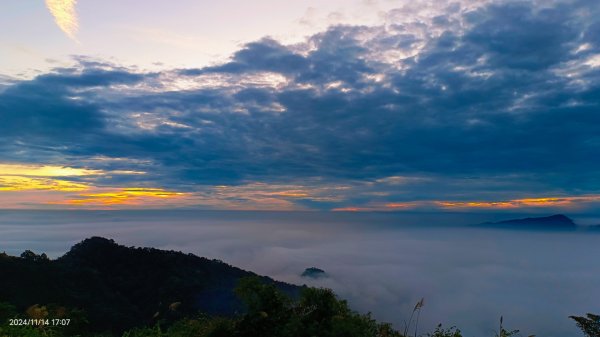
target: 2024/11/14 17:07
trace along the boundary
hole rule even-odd
[[[70,323],[70,319],[9,319],[9,325],[12,326],[68,326]]]

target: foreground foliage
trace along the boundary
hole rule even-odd
[[[182,337],[187,336],[210,337],[253,337],[257,336],[272,337],[309,337],[313,336],[328,337],[401,337],[389,324],[376,322],[369,314],[361,315],[349,309],[345,301],[337,299],[334,293],[328,289],[305,288],[299,300],[295,301],[281,292],[274,285],[266,284],[255,278],[247,278],[242,280],[236,289],[236,293],[246,306],[247,312],[241,316],[231,319],[201,317],[179,321],[167,329],[163,329],[158,325],[154,327],[142,329],[135,329],[126,333],[125,337]]]
[[[575,320],[578,327],[584,332],[585,336],[590,337],[596,337],[600,336],[600,315],[597,315],[589,313],[584,317],[574,316],[570,316],[571,319]]]
[[[135,328],[123,333],[123,337],[280,337],[292,336],[297,337],[398,337],[402,336],[387,323],[379,323],[368,314],[363,315],[350,310],[346,302],[338,299],[330,289],[304,288],[299,300],[294,300],[285,294],[272,284],[265,283],[256,277],[248,277],[241,280],[234,293],[242,300],[246,308],[245,313],[231,318],[203,315],[198,315],[171,322],[166,319],[160,320],[152,326]],[[11,337],[16,336],[33,337],[50,336],[55,337],[88,335],[84,326],[55,327],[5,326],[0,327],[0,337]],[[23,315],[18,315],[14,306],[4,303],[0,307],[0,318],[4,323],[10,318],[20,317],[25,318],[41,318],[56,317],[57,311],[51,307],[36,305],[28,308]],[[95,336],[115,336],[109,332]]]
[[[134,328],[117,335],[109,331],[102,333],[90,333],[87,326],[88,322],[83,312],[52,305],[33,305],[20,314],[15,307],[7,303],[0,303],[0,320],[5,323],[11,318],[31,318],[70,317],[75,323],[66,327],[44,327],[0,325],[0,337],[72,337],[76,336],[105,337],[249,337],[408,337],[413,334],[403,334],[393,329],[390,324],[377,322],[368,314],[360,314],[349,309],[346,301],[338,299],[331,290],[319,288],[305,288],[298,299],[291,298],[272,284],[264,283],[260,278],[250,277],[241,280],[235,290],[236,295],[240,298],[246,309],[244,313],[231,317],[210,316],[205,314],[198,314],[173,321],[162,319],[150,326]],[[585,317],[571,316],[586,337],[600,337],[600,316],[588,313]],[[457,327],[445,328],[440,324],[433,332],[424,335],[428,337],[464,337]],[[501,326],[497,336],[506,337],[516,335],[518,330],[508,331]]]

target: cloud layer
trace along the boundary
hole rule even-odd
[[[583,209],[598,200],[600,156],[599,78],[600,66],[598,6],[594,1],[510,2],[480,2],[472,6],[441,2],[436,10],[407,6],[386,13],[385,26],[334,26],[295,45],[284,45],[268,37],[245,45],[228,62],[210,67],[149,73],[79,56],[73,68],[57,68],[53,72],[12,84],[0,90],[0,151],[7,162],[78,167],[99,170],[141,171],[147,174],[97,177],[96,187],[157,188],[191,194],[187,205],[233,208],[270,208],[381,209],[381,205],[412,205],[417,208],[477,203],[491,207],[512,200],[551,198],[574,198]]]

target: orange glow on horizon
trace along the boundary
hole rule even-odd
[[[525,198],[500,201],[441,201],[439,200],[380,203],[371,203],[364,206],[351,206],[335,208],[331,210],[333,211],[359,212],[364,211],[393,211],[397,210],[432,209],[440,208],[447,209],[513,209],[537,207],[552,207],[565,208],[581,206],[582,204],[594,202],[600,202],[600,195],[587,195],[583,196],[561,197]]]
[[[341,208],[336,208],[332,209],[332,211],[339,212],[355,212],[368,211],[371,209],[364,207],[366,208],[360,207],[339,207]]]
[[[33,208],[37,206],[59,205],[80,208],[117,207],[140,207],[145,206],[166,208],[171,207],[191,206],[211,209],[252,210],[310,210],[310,206],[305,205],[302,201],[335,203],[339,206],[330,210],[336,212],[386,212],[416,210],[475,210],[479,209],[508,210],[535,208],[558,208],[573,209],[593,206],[600,201],[600,194],[573,196],[557,196],[518,198],[501,200],[424,200],[400,201],[387,200],[389,193],[380,193],[369,185],[368,191],[360,191],[360,184],[356,190],[354,185],[332,185],[321,182],[305,183],[271,184],[264,182],[250,182],[239,185],[211,185],[199,186],[195,191],[181,192],[159,187],[127,187],[132,185],[119,178],[118,184],[110,185],[106,184],[115,176],[130,175],[143,175],[147,172],[128,170],[105,170],[82,167],[73,167],[57,165],[10,163],[0,162],[0,208],[17,207]],[[372,198],[368,203],[348,204],[355,195]],[[153,186],[153,182],[136,180],[136,184]],[[24,199],[28,195],[35,195],[35,201],[29,202]]]
[[[502,201],[470,201],[464,202],[442,201],[435,201],[436,205],[446,208],[486,208],[507,209],[511,209],[527,207],[572,207],[578,204],[588,202],[596,202],[600,201],[600,195],[588,195],[586,196],[562,197],[527,198],[517,199]]]
[[[5,176],[16,176],[39,177],[74,177],[96,175],[103,175],[107,173],[105,171],[68,167],[64,166],[48,165],[11,164],[0,164],[0,175]]]
[[[264,193],[267,195],[295,198],[309,198],[310,196],[309,194],[301,191],[281,191],[279,192],[274,192]]]
[[[414,202],[399,202],[389,203],[385,204],[385,207],[391,209],[410,209],[415,208],[422,205],[422,202],[416,202],[412,201]]]
[[[108,171],[52,165],[19,164],[9,163],[0,163],[0,192],[17,191],[47,191],[70,192],[77,192],[89,190],[93,187],[89,183],[72,181],[68,180],[70,178],[88,177],[114,175],[133,175],[146,174],[144,172],[125,170]]]
[[[19,176],[0,176],[0,192],[15,191],[32,191],[36,190],[49,191],[76,192],[88,190],[89,186],[85,184],[62,180],[36,177],[34,178]]]
[[[495,208],[502,209],[513,208],[517,208],[518,206],[511,202],[496,202],[476,201],[464,202],[442,201],[435,201],[434,203],[439,206],[446,208]]]
[[[122,189],[114,190],[109,192],[93,193],[89,193],[81,194],[76,198],[69,199],[64,201],[54,202],[49,202],[49,204],[80,206],[94,206],[101,205],[105,206],[120,205],[139,206],[148,203],[152,204],[156,201],[186,197],[188,193],[169,191],[158,188],[124,188]]]

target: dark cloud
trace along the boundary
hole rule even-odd
[[[538,10],[525,3],[516,3],[500,6],[494,5],[471,14],[469,18],[475,25],[464,38],[473,48],[480,47],[480,53],[488,57],[488,63],[493,68],[508,68],[516,70],[539,71],[549,68],[569,59],[569,55],[576,46],[583,23],[576,19],[568,5],[564,4],[551,8]]]
[[[198,70],[184,70],[182,74],[192,75],[210,72],[225,72],[236,73],[254,71],[271,71],[288,74],[293,74],[306,71],[308,64],[307,60],[303,57],[295,53],[285,46],[272,39],[267,38],[260,41],[247,44],[245,48],[235,53],[232,58],[232,61],[220,66]]]
[[[32,153],[83,160],[93,156],[124,157],[152,162],[153,173],[148,177],[165,185],[189,188],[197,184],[237,184],[249,181],[282,182],[293,180],[323,179],[327,182],[371,181],[395,175],[436,177],[438,186],[448,186],[443,180],[454,181],[473,176],[490,181],[521,177],[521,191],[506,183],[506,192],[528,194],[531,180],[545,187],[534,192],[571,193],[595,193],[600,186],[597,175],[600,164],[599,66],[597,41],[598,29],[598,5],[587,0],[535,7],[529,2],[513,2],[485,6],[469,12],[454,6],[451,13],[433,18],[426,36],[404,24],[383,27],[335,26],[296,45],[288,46],[267,38],[246,45],[221,66],[147,74],[83,59],[75,69],[63,69],[12,85],[0,92],[1,136],[5,143],[0,148],[14,160],[32,161]],[[464,184],[462,191],[439,190],[428,193],[464,195],[470,193],[484,193],[484,188]],[[416,185],[409,192],[422,198],[433,186]],[[187,87],[177,86],[177,80],[189,83]]]

